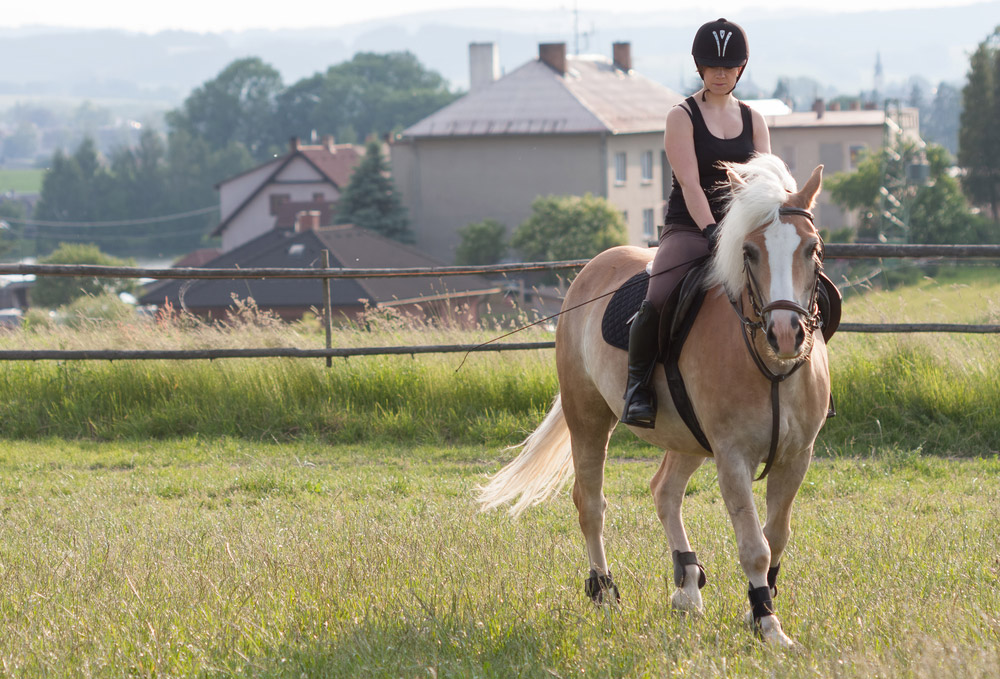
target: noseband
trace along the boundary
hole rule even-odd
[[[766,315],[775,310],[789,310],[802,317],[806,333],[813,334],[822,322],[817,302],[820,280],[821,264],[817,263],[815,274],[816,279],[811,296],[808,309],[791,300],[779,300],[764,304],[759,285],[751,269],[748,256],[744,253],[744,270],[746,281],[745,287],[753,314],[760,320],[752,321],[743,313],[742,298],[730,301],[740,320],[743,339],[750,355],[758,369],[771,383],[772,427],[770,448],[763,470],[756,480],[761,480],[767,475],[773,463],[776,454],[780,425],[780,415],[779,384],[796,372],[808,360],[808,355],[799,358],[788,372],[781,374],[775,373],[767,365],[756,346],[756,332],[764,328]],[[814,216],[809,210],[793,207],[780,207],[778,211],[779,216],[803,216],[814,225]],[[822,240],[820,246],[820,258],[822,261]]]

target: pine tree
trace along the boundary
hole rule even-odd
[[[958,156],[959,163],[967,172],[962,184],[973,203],[990,206],[994,220],[1000,221],[1000,127],[997,123],[1000,118],[1000,49],[997,45],[1000,40],[1000,26],[991,37],[981,43],[971,57],[967,82],[962,92],[963,101]]]
[[[365,156],[355,169],[348,185],[341,195],[337,207],[336,224],[350,224],[373,231],[392,239],[407,243],[413,243],[413,234],[409,228],[407,215],[381,152],[380,144],[374,140],[367,143]]]

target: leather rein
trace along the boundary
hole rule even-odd
[[[776,373],[769,368],[756,346],[756,332],[764,328],[765,316],[775,310],[787,310],[795,312],[803,318],[806,332],[812,334],[822,323],[817,301],[820,282],[818,274],[822,271],[821,263],[816,266],[816,278],[808,308],[802,306],[792,300],[779,300],[763,305],[760,287],[749,265],[748,257],[744,253],[744,270],[746,281],[745,288],[753,313],[759,320],[753,321],[744,314],[741,295],[738,304],[734,299],[730,301],[741,323],[741,331],[747,350],[761,374],[771,382],[771,398],[772,420],[770,449],[763,470],[755,480],[759,481],[767,475],[774,461],[777,449],[780,426],[780,410],[779,385],[794,373],[808,361],[809,354],[796,360],[792,368],[786,373]],[[814,224],[814,216],[809,210],[793,207],[780,207],[778,211],[779,216],[799,216],[804,217]],[[820,258],[822,261],[822,240],[820,246]]]

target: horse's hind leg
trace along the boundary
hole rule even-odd
[[[673,579],[677,588],[670,600],[674,608],[687,612],[702,612],[703,604],[700,590],[706,581],[704,571],[690,546],[681,515],[681,507],[689,480],[706,458],[666,451],[661,465],[651,481],[650,485],[657,514],[664,528],[673,557],[674,565]]]
[[[598,394],[594,393],[588,398],[581,391],[562,393],[564,414],[570,431],[575,477],[572,496],[578,511],[580,527],[586,542],[590,573],[585,585],[585,593],[598,603],[619,600],[618,590],[612,579],[606,557],[603,538],[604,515],[607,504],[603,491],[604,470],[609,439],[617,418]]]

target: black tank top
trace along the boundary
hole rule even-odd
[[[719,222],[722,218],[723,199],[728,191],[727,173],[716,165],[719,161],[742,163],[747,161],[754,152],[752,114],[747,104],[739,102],[743,126],[741,134],[733,139],[722,139],[715,136],[709,131],[694,97],[689,97],[685,100],[689,108],[686,112],[692,120],[694,143],[701,186],[705,192],[715,221]],[[676,174],[672,173],[672,186],[666,208],[665,223],[697,226],[688,210]]]

